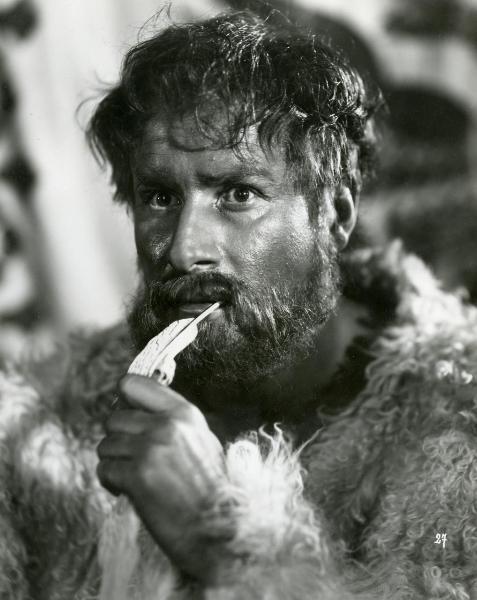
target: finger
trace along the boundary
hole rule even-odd
[[[135,455],[135,451],[137,447],[137,440],[132,436],[128,434],[114,434],[106,437],[98,444],[96,451],[100,460],[111,458],[126,459],[131,458]]]
[[[100,482],[108,491],[115,495],[122,493],[127,493],[131,488],[132,477],[131,474],[131,468],[132,462],[127,460],[107,459],[100,460],[97,467],[97,475]]]
[[[105,423],[105,429],[107,433],[122,433],[134,435],[138,435],[141,434],[150,422],[151,414],[144,411],[130,409],[114,411],[108,418]]]
[[[173,430],[172,425],[171,413],[159,412],[161,413],[154,413],[136,410],[128,410],[126,411],[119,411],[111,415],[105,423],[106,436],[103,441],[121,439],[127,440],[131,456],[140,450],[148,440],[161,444],[166,444],[170,442]],[[102,441],[98,448],[103,448]]]
[[[134,408],[143,409],[155,412],[163,412],[180,411],[188,408],[192,405],[179,394],[171,389],[161,385],[151,378],[138,375],[127,374],[119,383],[119,388],[122,394],[126,397],[126,401]]]

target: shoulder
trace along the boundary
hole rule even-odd
[[[470,421],[477,417],[474,400],[477,394],[477,307],[464,302],[458,295],[444,291],[426,266],[417,257],[405,253],[398,243],[384,251],[378,252],[365,251],[354,273],[362,282],[354,287],[361,296],[361,300],[371,305],[371,315],[376,316],[380,310],[384,313],[383,324],[369,350],[371,359],[366,369],[366,384],[347,415],[357,429],[356,436],[369,428],[380,429],[383,441],[401,439],[405,431],[413,432],[421,438],[449,430],[468,431]],[[372,308],[380,301],[380,308]]]
[[[387,268],[394,290],[396,304],[391,317],[377,337],[371,351],[374,359],[367,370],[367,384],[362,400],[374,398],[382,406],[386,398],[392,398],[394,405],[400,397],[415,414],[421,410],[429,417],[434,416],[437,422],[442,423],[443,410],[448,416],[473,407],[473,398],[477,392],[477,307],[464,302],[457,294],[444,291],[428,269],[416,256],[405,254],[399,246],[395,246],[382,255],[381,261]],[[447,426],[452,426],[452,422],[447,422]]]
[[[477,383],[477,307],[464,302],[459,295],[442,290],[439,283],[420,259],[403,251],[400,243],[395,243],[383,250],[365,250],[354,252],[347,264],[346,292],[368,307],[371,321],[378,321],[379,331],[371,348],[372,361],[367,371],[366,396],[379,391],[385,381],[387,391],[402,389],[411,390],[415,386],[421,390],[422,386],[440,390],[442,395],[451,390],[453,395],[461,391],[465,396]]]
[[[368,521],[382,498],[390,492],[405,503],[413,495],[428,498],[449,484],[457,494],[468,488],[477,450],[477,411],[475,405],[477,394],[477,309],[454,294],[443,291],[431,273],[419,259],[405,252],[396,244],[384,250],[365,250],[356,252],[349,258],[345,292],[353,299],[367,306],[371,325],[375,327],[374,341],[367,350],[369,357],[362,390],[348,407],[331,419],[306,450],[304,457],[309,474],[308,484],[311,494],[327,506],[330,512],[348,516],[341,520],[345,529],[347,518],[362,524]]]

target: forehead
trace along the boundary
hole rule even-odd
[[[193,117],[171,120],[160,115],[147,122],[135,146],[133,158],[133,166],[136,171],[141,171],[171,167],[178,168],[184,163],[204,170],[219,171],[233,170],[259,174],[269,173],[273,179],[288,180],[288,172],[283,151],[276,149],[272,150],[261,146],[256,126],[247,129],[238,143],[232,147],[221,145],[204,132],[199,130]],[[215,131],[219,130],[222,120],[224,129],[227,125],[219,115],[213,125]]]

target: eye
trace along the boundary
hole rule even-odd
[[[140,192],[140,196],[143,203],[153,209],[160,210],[167,209],[175,206],[178,202],[177,198],[171,193],[165,190],[144,190]]]
[[[246,186],[237,186],[230,189],[223,193],[222,198],[224,203],[228,205],[245,205],[250,204],[259,197],[258,192],[251,188]]]

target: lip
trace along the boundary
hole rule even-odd
[[[206,309],[214,302],[209,300],[207,301],[195,301],[185,302],[180,304],[176,307],[178,312],[181,317],[194,317],[199,315]],[[222,312],[222,307],[219,307],[206,318],[211,319],[216,318],[217,313]]]

